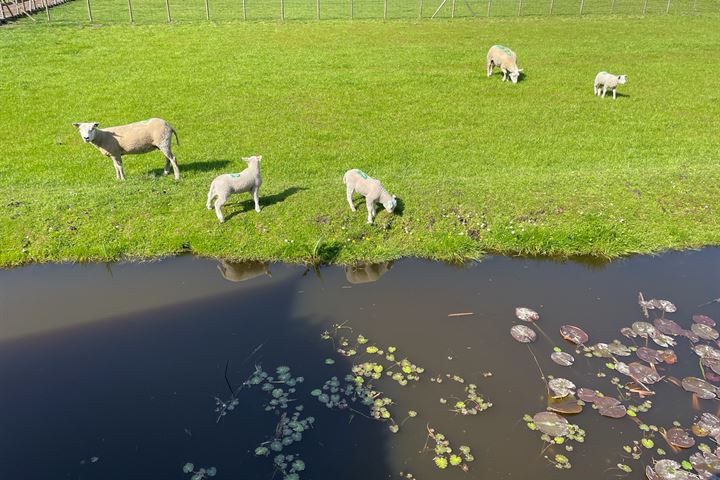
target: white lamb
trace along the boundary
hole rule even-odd
[[[147,153],[158,148],[164,154],[166,161],[164,173],[169,174],[171,165],[174,172],[175,180],[179,180],[180,176],[177,163],[171,149],[171,140],[174,133],[177,145],[179,145],[179,140],[177,134],[171,125],[164,120],[157,118],[152,118],[147,120],[120,126],[110,127],[100,129],[97,122],[83,123],[72,123],[78,130],[84,142],[93,144],[104,156],[112,158],[116,173],[116,178],[120,180],[125,179],[122,163],[122,155]]]
[[[229,196],[236,193],[252,192],[256,212],[260,212],[259,199],[258,192],[263,180],[260,175],[260,162],[263,156],[257,155],[258,156],[246,157],[241,158],[248,164],[248,168],[239,173],[219,175],[212,182],[209,191],[206,206],[208,210],[212,210],[212,199],[216,196],[215,205],[215,211],[218,219],[222,224],[225,219],[221,211],[221,207],[225,204]]]
[[[509,77],[513,84],[517,83],[520,73],[524,70],[517,68],[517,55],[510,49],[501,45],[494,45],[488,50],[486,61],[487,76],[491,77],[495,67],[499,67],[503,75],[502,80],[506,81],[509,75]]]
[[[352,211],[357,211],[352,200],[353,191],[365,196],[368,213],[367,223],[371,225],[376,214],[375,209],[375,203],[380,202],[388,212],[392,213],[398,204],[395,196],[388,193],[379,181],[370,177],[359,169],[350,169],[344,175],[343,182],[346,186],[346,190],[347,200]]]
[[[612,90],[613,95],[613,99],[616,99],[616,90],[617,86],[626,84],[627,80],[627,75],[615,75],[602,71],[596,75],[594,82],[594,91],[595,95],[605,97],[606,92],[608,89]]]

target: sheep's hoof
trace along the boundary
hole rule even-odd
[[[212,206],[210,205],[206,205],[206,207],[208,210],[212,210]]]
[[[259,208],[254,210],[258,213],[260,213],[261,210]]]

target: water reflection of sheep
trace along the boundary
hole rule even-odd
[[[345,267],[346,278],[349,283],[356,284],[370,283],[376,281],[388,271],[391,269],[393,262],[372,263],[362,263]]]
[[[242,282],[264,275],[272,276],[272,275],[268,268],[269,262],[252,261],[240,262],[229,262],[221,259],[217,267],[224,279],[233,282]]]

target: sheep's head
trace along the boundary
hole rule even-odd
[[[254,163],[258,163],[261,161],[262,157],[261,155],[253,155],[255,156],[247,157],[242,157],[242,160],[249,164],[250,165]]]
[[[79,132],[81,137],[85,143],[91,142],[95,137],[96,129],[100,123],[94,122],[89,123],[73,123],[73,126],[77,128]]]
[[[627,80],[627,75],[620,75],[618,78],[618,83],[621,84],[626,84]]]
[[[512,83],[516,84],[519,78],[520,74],[523,70],[522,69],[518,69],[517,71],[512,72],[511,71],[509,75],[512,82]]]
[[[392,213],[395,209],[397,205],[397,200],[395,195],[393,195],[390,199],[383,203],[383,205],[387,212],[388,212]]]

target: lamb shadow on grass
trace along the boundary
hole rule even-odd
[[[206,172],[219,170],[234,162],[226,160],[199,161],[187,163],[182,163],[182,158],[179,158],[178,165],[181,176],[185,172]],[[164,168],[157,168],[148,171],[148,175],[161,176],[164,174]]]
[[[284,201],[289,197],[299,192],[308,189],[304,187],[294,187],[296,186],[287,188],[281,192],[267,196],[260,195],[260,199],[259,201],[261,209],[263,209],[273,205]],[[245,193],[244,195],[248,197],[246,200],[233,202],[229,202],[225,204],[225,208],[230,207],[235,209],[230,214],[226,216],[226,221],[237,215],[254,209],[254,203],[251,194]]]

